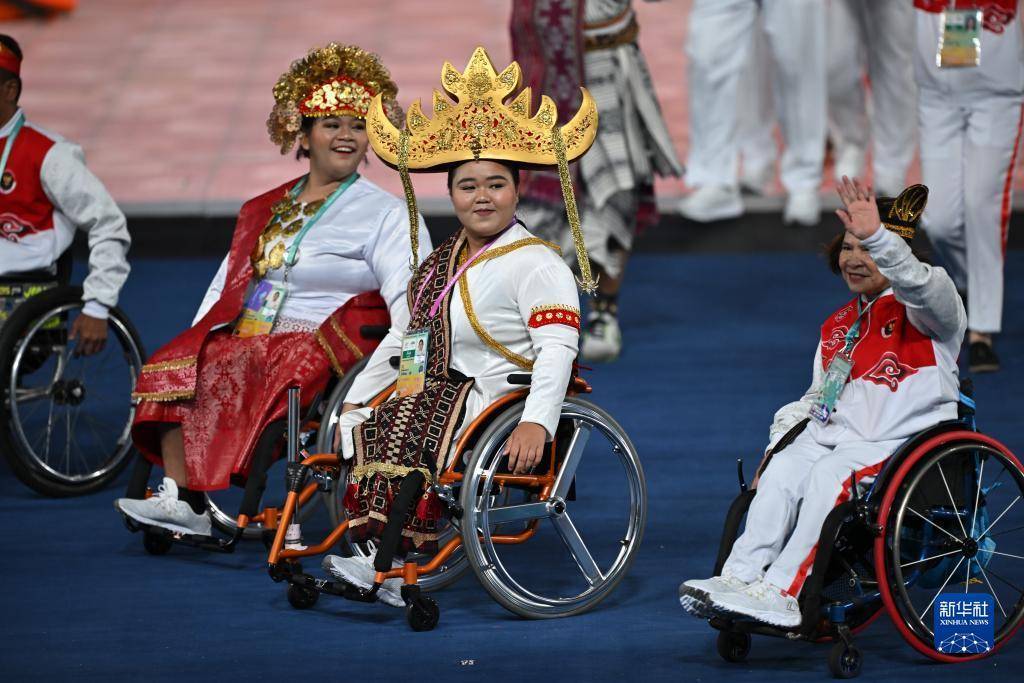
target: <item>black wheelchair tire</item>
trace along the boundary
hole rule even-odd
[[[104,489],[117,478],[132,459],[134,448],[128,448],[117,463],[101,475],[81,483],[71,484],[57,480],[30,461],[29,457],[23,453],[13,434],[9,407],[5,406],[0,412],[0,449],[16,477],[24,484],[38,493],[50,497],[67,497],[85,495]],[[83,291],[80,286],[58,286],[30,297],[15,309],[0,331],[0,385],[3,389],[5,403],[9,400],[6,385],[17,345],[30,325],[53,309],[82,300]],[[110,317],[116,319],[126,331],[131,342],[136,348],[141,359],[145,359],[146,355],[140,336],[132,323],[120,308],[114,307],[109,310]]]
[[[752,644],[752,638],[750,634],[737,631],[723,630],[718,633],[716,641],[716,647],[717,651],[724,661],[732,663],[741,663],[747,660]]]

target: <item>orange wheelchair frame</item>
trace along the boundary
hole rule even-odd
[[[399,578],[403,579],[402,596],[406,604],[406,615],[410,626],[417,631],[431,630],[438,623],[439,609],[435,601],[422,594],[419,583],[420,578],[435,572],[464,545],[461,535],[447,541],[433,557],[421,564],[407,560],[402,567],[376,573],[373,586],[367,591],[345,583],[319,579],[304,573],[299,562],[302,558],[324,554],[343,539],[349,525],[348,520],[341,520],[322,542],[302,549],[286,548],[285,531],[314,484],[302,484],[310,473],[321,481],[340,478],[344,466],[337,454],[306,455],[302,460],[289,463],[288,492],[268,558],[268,572],[275,582],[288,581],[288,601],[298,609],[313,607],[320,593],[329,593],[360,602],[375,602],[383,581]],[[451,496],[451,488],[464,482],[465,474],[457,469],[467,451],[474,446],[499,414],[524,398],[529,390],[524,388],[504,396],[490,406],[467,427],[459,438],[449,464],[437,477],[434,486],[454,517],[461,517],[463,509]],[[502,489],[509,487],[524,489],[537,497],[537,503],[549,503],[558,515],[566,504],[560,499],[551,501],[552,492],[559,478],[561,438],[556,434],[541,465],[543,471],[529,474],[494,473],[491,483]],[[517,534],[490,534],[489,541],[498,545],[522,545],[536,534],[539,520],[535,518],[525,522],[525,528]],[[576,376],[571,382],[567,392],[567,399],[592,392],[589,384]],[[379,405],[394,391],[392,386],[370,401],[371,408]],[[515,384],[529,384],[529,375],[511,375],[509,381]]]

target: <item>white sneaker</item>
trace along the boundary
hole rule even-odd
[[[757,195],[763,195],[774,173],[774,168],[770,165],[748,168],[745,163],[739,179],[741,190]]]
[[[840,182],[844,175],[850,178],[860,178],[863,172],[865,158],[865,154],[863,150],[851,145],[847,145],[838,150],[835,156],[835,162],[833,172],[834,178],[836,182]]]
[[[616,316],[606,311],[592,311],[588,314],[586,326],[582,335],[580,354],[584,360],[598,362],[607,362],[615,360],[621,352],[622,344],[621,332]]]
[[[801,624],[802,618],[798,601],[793,597],[786,594],[779,588],[761,579],[739,591],[711,594],[710,601],[713,607],[724,612],[746,616],[760,622],[784,628],[795,628]]]
[[[730,574],[726,573],[722,575],[702,580],[691,579],[680,585],[678,590],[680,605],[690,614],[702,618],[710,617],[714,614],[714,610],[709,602],[710,595],[739,591],[750,585]]]
[[[178,486],[172,478],[165,477],[157,492],[152,496],[143,500],[128,498],[117,499],[114,504],[116,508],[129,517],[143,524],[164,528],[176,533],[206,536],[210,536],[212,532],[210,515],[206,512],[197,515],[188,503],[178,499]]]
[[[374,560],[370,557],[358,556],[348,558],[335,555],[329,555],[324,557],[322,564],[323,568],[336,578],[363,589],[369,590],[374,582],[376,571],[373,565]],[[377,594],[380,601],[395,607],[404,607],[405,603],[401,596],[402,579],[387,579],[382,585]],[[403,563],[396,560],[392,563],[395,568],[401,567]]]
[[[809,227],[816,226],[820,220],[820,198],[816,190],[804,190],[791,193],[787,199],[783,216],[784,224],[797,224]]]
[[[693,221],[705,222],[735,218],[743,214],[744,207],[737,187],[709,185],[700,187],[691,194],[680,201],[678,207],[681,215]]]

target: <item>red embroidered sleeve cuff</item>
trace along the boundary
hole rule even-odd
[[[580,314],[579,310],[570,306],[558,305],[546,305],[532,308],[528,324],[532,328],[537,328],[551,324],[563,324],[578,330],[580,329]]]

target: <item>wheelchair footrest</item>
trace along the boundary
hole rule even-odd
[[[233,553],[238,542],[243,534],[241,528],[229,539],[220,538],[213,536],[205,536],[177,533],[161,527],[138,522],[124,515],[125,526],[132,532],[143,532],[147,537],[154,538],[169,544],[176,544],[194,547],[212,552]]]
[[[376,602],[378,598],[377,593],[380,587],[377,583],[370,590],[363,589],[344,581],[323,579],[300,571],[293,571],[287,563],[269,564],[268,573],[275,582],[285,581],[290,584],[317,591],[319,593],[334,595],[352,601],[368,603]]]

